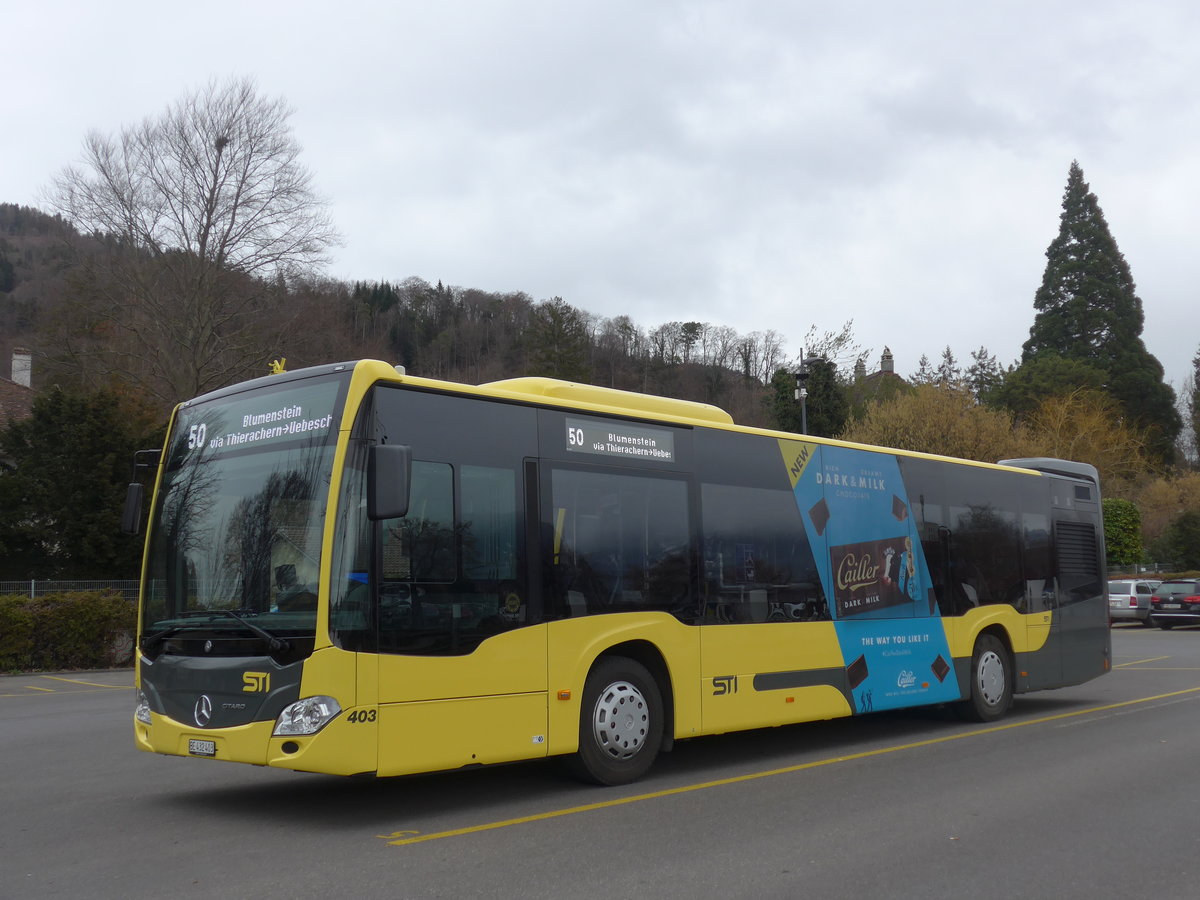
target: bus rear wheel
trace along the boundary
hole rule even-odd
[[[1011,705],[1013,696],[1011,659],[1007,649],[999,639],[992,635],[985,634],[979,637],[976,643],[972,659],[970,675],[970,697],[959,703],[956,708],[960,715],[968,721],[989,722],[1002,718]]]
[[[585,685],[580,717],[578,753],[570,760],[570,766],[578,778],[604,785],[624,784],[637,780],[649,770],[660,748],[664,723],[663,706],[658,685],[646,668],[636,661],[623,657],[607,657],[598,661],[589,674]]]

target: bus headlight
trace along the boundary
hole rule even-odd
[[[291,704],[282,711],[277,719],[273,732],[273,736],[298,735],[311,735],[319,731],[342,711],[337,699],[327,696],[314,696],[297,701]]]
[[[141,689],[136,690],[135,721],[148,725],[152,724],[149,705],[146,697]]]

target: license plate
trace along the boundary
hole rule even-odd
[[[1123,608],[1123,602],[1120,600],[1110,600],[1110,608]]]
[[[1169,609],[1176,610],[1182,608],[1182,604],[1176,603],[1164,603],[1162,606],[1163,609]]]
[[[188,754],[209,757],[215,757],[216,753],[216,746],[215,741],[209,740],[188,739]]]

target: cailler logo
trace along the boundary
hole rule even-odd
[[[202,695],[195,704],[193,713],[194,719],[198,727],[206,727],[211,721],[213,707],[211,699],[206,695]]]
[[[866,587],[875,582],[879,567],[872,564],[871,554],[867,553],[859,557],[852,553],[848,553],[839,563],[837,575],[837,584],[840,589],[852,591]]]

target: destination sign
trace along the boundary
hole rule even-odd
[[[182,458],[209,460],[231,450],[272,447],[301,438],[323,444],[336,430],[335,406],[340,386],[339,380],[324,380],[287,386],[280,390],[260,390],[183,408],[178,416],[174,442]]]
[[[604,422],[596,420],[584,420],[567,418],[566,423],[566,446],[568,451],[614,458],[635,459],[670,463],[675,461],[674,436],[670,430],[635,425],[622,422]]]

